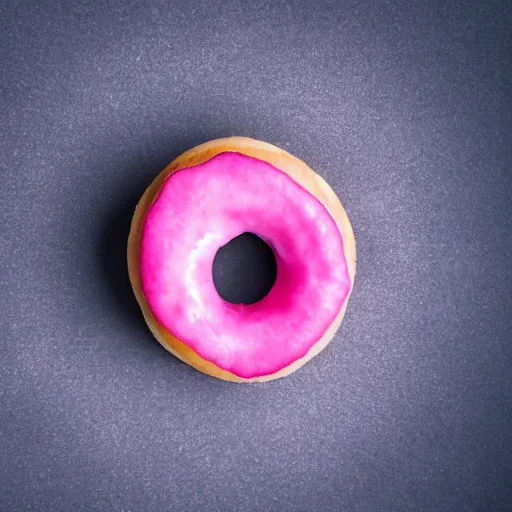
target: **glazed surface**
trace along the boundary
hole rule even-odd
[[[300,358],[319,340],[337,315],[350,290],[350,281],[340,233],[332,217],[318,200],[284,173],[266,162],[235,152],[224,152],[199,165],[180,170],[167,178],[154,202],[148,210],[143,227],[140,258],[142,286],[148,304],[156,318],[169,331],[205,359],[240,377],[251,378],[276,372]],[[214,286],[212,274],[213,259],[218,249],[243,232],[252,232],[261,237],[273,249],[277,263],[277,280],[270,293],[260,301],[251,305],[235,305],[225,302],[218,294]]]

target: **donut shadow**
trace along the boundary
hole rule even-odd
[[[98,257],[104,281],[115,300],[118,311],[123,317],[124,321],[130,323],[132,327],[147,330],[143,316],[132,289],[128,274],[127,257],[127,242],[133,213],[138,200],[145,188],[142,186],[109,214],[99,237],[99,253]]]

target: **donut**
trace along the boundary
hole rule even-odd
[[[262,382],[286,376],[295,371],[320,352],[331,341],[343,318],[354,283],[356,260],[355,238],[346,212],[330,186],[301,160],[271,144],[244,137],[230,137],[204,143],[180,155],[162,171],[144,193],[134,212],[128,242],[128,267],[131,284],[148,326],[161,345],[180,359],[203,373],[225,380],[239,382]],[[217,251],[242,233],[254,233],[273,250],[277,265],[276,282],[266,296],[252,304],[232,304],[221,298],[213,284],[212,265]]]

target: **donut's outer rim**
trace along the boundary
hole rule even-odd
[[[164,348],[189,365],[204,373],[224,380],[238,382],[263,382],[287,376],[301,367],[324,349],[333,338],[343,319],[353,287],[356,269],[356,246],[353,230],[344,208],[332,189],[325,180],[299,159],[272,144],[245,137],[234,136],[210,141],[199,145],[183,153],[174,160],[160,173],[146,190],[136,207],[132,220],[127,249],[128,267],[130,282],[147,324],[155,337]],[[350,281],[350,290],[338,314],[324,334],[311,348],[306,355],[274,373],[247,379],[238,376],[204,359],[165,328],[154,316],[143,293],[140,268],[140,251],[143,226],[147,211],[156,198],[166,178],[176,171],[203,163],[221,152],[236,152],[265,161],[284,172],[319,200],[335,220],[342,237]]]

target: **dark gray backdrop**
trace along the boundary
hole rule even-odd
[[[1,364],[0,511],[74,512],[231,511],[511,511],[512,171],[511,3],[507,2],[221,1],[2,1],[0,9],[0,316]],[[282,146],[309,163],[334,187],[350,215],[358,242],[358,277],[344,325],[328,349],[291,378],[263,385],[233,385],[204,376],[174,359],[149,337],[128,285],[124,255],[129,218],[140,193],[171,158],[199,142],[232,134],[252,136]]]

